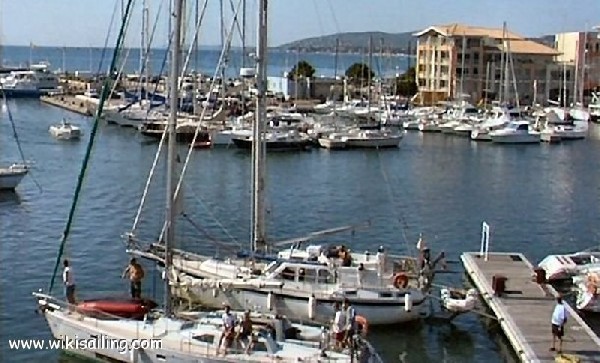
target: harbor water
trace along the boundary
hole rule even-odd
[[[268,154],[268,235],[272,241],[285,239],[336,226],[372,221],[370,228],[336,236],[328,241],[344,242],[356,250],[373,250],[383,244],[392,252],[413,254],[420,232],[434,252],[445,250],[450,261],[457,261],[461,252],[479,249],[480,227],[484,219],[491,225],[491,249],[497,251],[521,251],[534,262],[549,254],[583,249],[598,244],[600,232],[600,158],[600,130],[592,127],[586,140],[555,145],[526,145],[504,146],[474,142],[439,134],[407,133],[399,149],[375,151],[330,151],[317,149],[307,152]],[[31,173],[14,193],[0,193],[0,362],[79,362],[76,358],[51,350],[9,350],[8,339],[51,338],[45,319],[35,313],[35,302],[30,293],[48,287],[91,126],[91,120],[29,99],[8,102],[26,158],[34,165]],[[128,259],[121,234],[130,231],[157,146],[130,130],[101,123],[65,254],[72,262],[79,298],[129,292],[127,283],[119,277]],[[195,150],[184,186],[183,217],[178,219],[178,247],[205,253],[227,254],[222,242],[244,245],[249,244],[250,216],[250,154],[233,149]],[[420,323],[372,330],[370,337],[387,362],[498,362],[514,360],[498,328],[474,314],[459,317],[451,324]],[[157,168],[136,232],[138,239],[153,240],[159,234],[164,208],[164,156]],[[80,141],[57,141],[48,134],[48,127],[66,117],[81,125],[86,136]],[[2,113],[0,124],[0,162],[5,163],[19,159],[6,113]],[[453,273],[438,275],[436,283],[458,286],[465,282],[459,263],[449,263]],[[144,295],[160,295],[160,281],[148,263]],[[179,149],[182,161],[187,150]]]

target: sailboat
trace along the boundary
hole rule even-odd
[[[24,157],[20,149],[16,135],[16,129],[11,116],[10,111],[6,102],[6,96],[3,97],[2,109],[8,113],[8,117],[10,122],[13,129],[13,133],[21,154],[21,158],[23,159],[23,163],[14,163],[9,166],[0,166],[0,191],[14,191],[28,172],[28,167],[24,163]]]
[[[118,302],[131,310],[134,303],[143,310],[141,315],[123,317],[123,309],[114,312],[115,304],[109,305],[109,299],[95,300],[97,309],[92,310],[91,301],[83,301],[76,305],[71,305],[43,292],[34,292],[39,310],[47,321],[54,337],[64,342],[63,347],[85,357],[116,362],[188,362],[213,363],[242,361],[249,362],[331,362],[348,363],[353,362],[380,363],[381,360],[368,343],[357,336],[357,344],[351,344],[351,348],[345,351],[334,351],[328,341],[329,334],[323,329],[316,342],[314,333],[303,337],[301,332],[310,330],[302,326],[294,326],[296,334],[291,340],[283,331],[282,318],[273,317],[271,329],[258,324],[251,333],[252,351],[232,349],[221,351],[221,343],[228,339],[223,328],[223,320],[217,317],[199,313],[182,315],[175,311],[170,292],[171,278],[166,273],[164,310],[154,309],[141,300]],[[171,96],[171,112],[167,129],[168,134],[166,220],[166,249],[165,270],[171,271],[172,264],[170,252],[175,237],[175,144],[177,97]],[[178,48],[181,42],[181,17],[183,0],[176,0],[174,8],[175,26],[173,45]],[[173,95],[177,95],[180,60],[179,49],[172,51],[171,88]],[[108,79],[104,86],[94,125],[97,126],[110,84]],[[118,49],[122,46],[123,35],[120,31],[111,68],[113,70]],[[122,27],[128,22],[132,2],[129,0],[124,13]],[[266,10],[266,0],[261,0],[261,9]],[[83,170],[89,157],[86,153]],[[243,342],[237,342],[242,348],[246,348]],[[66,241],[66,232],[62,244]],[[85,347],[80,343],[85,340]]]
[[[251,252],[248,258],[221,259],[172,250],[170,255],[166,253],[167,245],[154,244],[151,250],[142,250],[136,246],[128,252],[156,261],[161,266],[169,260],[174,271],[165,271],[171,275],[173,294],[185,300],[213,308],[219,308],[225,303],[236,309],[252,309],[262,313],[273,313],[286,315],[291,320],[327,324],[334,315],[334,303],[347,299],[361,316],[371,325],[394,324],[417,320],[423,317],[421,308],[425,305],[427,284],[419,280],[415,259],[393,261],[389,258],[375,259],[376,254],[352,254],[346,249],[340,249],[339,255],[347,258],[326,257],[320,263],[317,259],[321,252],[310,258],[293,258],[297,253],[290,253],[287,257],[270,255],[272,263],[259,262],[259,255],[271,247],[267,240],[265,224],[265,164],[266,148],[264,134],[266,115],[265,93],[266,89],[266,55],[267,47],[266,8],[260,8],[264,12],[260,17],[259,39],[256,71],[258,95],[252,139],[263,142],[252,142],[253,186]],[[311,237],[284,242],[294,247],[311,239]],[[307,248],[326,252],[320,246],[308,246]],[[340,229],[332,229],[326,235]]]

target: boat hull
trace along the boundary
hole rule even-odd
[[[1,90],[0,91],[0,97],[13,98],[38,98],[44,94],[46,93],[39,90],[27,90],[11,89],[5,88]]]
[[[270,151],[289,151],[306,150],[310,148],[311,146],[310,140],[300,140],[296,141],[266,141],[266,149]],[[252,147],[252,140],[248,139],[232,138],[232,141],[237,148],[250,150]]]
[[[18,171],[12,171],[4,172],[0,171],[0,190],[15,190],[22,180],[27,173],[27,170],[20,170]]]
[[[313,319],[309,313],[310,300],[308,296],[303,296],[275,288],[271,289],[234,288],[236,289],[208,288],[196,286],[175,287],[173,293],[179,297],[212,308],[222,308],[223,304],[229,304],[233,310],[251,309],[259,313],[272,313],[284,315],[293,321],[312,322],[323,324],[329,324],[334,315],[334,302],[341,301],[342,297],[336,298],[332,296],[326,299],[316,299]],[[406,312],[404,299],[400,298],[384,302],[374,300],[370,302],[355,300],[349,297],[351,303],[357,314],[363,316],[368,321],[369,325],[386,325],[404,323],[421,319],[425,298],[421,293],[418,299],[413,300],[411,310]]]
[[[319,146],[323,148],[330,149],[345,149],[346,147],[346,142],[342,140],[337,139],[339,140],[324,138],[319,138],[318,141]]]

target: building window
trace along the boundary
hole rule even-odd
[[[478,67],[474,67],[473,70],[473,75],[478,75],[479,73]]]
[[[447,86],[447,81],[445,80],[440,80],[440,88],[446,88]]]
[[[441,51],[440,54],[440,58],[443,59],[447,59],[448,57],[448,52],[446,51]]]

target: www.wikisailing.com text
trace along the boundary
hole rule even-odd
[[[100,336],[93,338],[80,338],[76,337],[64,337],[61,339],[13,339],[9,340],[9,348],[16,350],[115,350],[123,354],[131,351],[140,349],[145,350],[149,349],[153,350],[162,348],[162,341],[159,339],[123,339],[109,338],[105,336]]]

